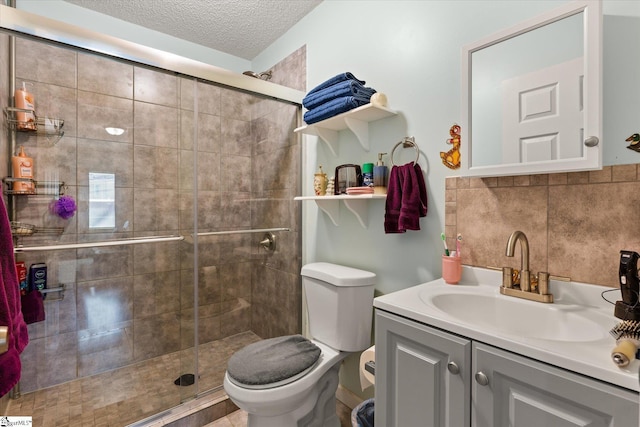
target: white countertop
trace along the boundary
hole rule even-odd
[[[635,391],[640,391],[639,375],[640,361],[635,360],[625,368],[619,368],[613,363],[610,354],[616,343],[608,331],[621,321],[613,315],[614,306],[601,297],[602,292],[611,288],[596,285],[550,280],[550,291],[554,296],[554,303],[549,305],[499,294],[502,275],[500,271],[464,266],[461,283],[451,286],[439,279],[375,298],[374,307],[478,341],[504,349],[572,371]],[[583,341],[577,340],[542,339],[520,334],[514,334],[474,323],[473,312],[465,319],[448,314],[430,303],[430,296],[451,293],[479,293],[497,298],[509,298],[521,301],[524,309],[529,304],[541,304],[552,310],[561,310],[568,313],[588,310],[589,320],[597,323],[597,330],[592,337]],[[605,295],[610,302],[621,299],[620,290]],[[522,319],[514,318],[510,322],[517,322]],[[558,326],[566,328],[567,324]]]

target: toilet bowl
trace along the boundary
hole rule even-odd
[[[274,427],[295,426],[317,406],[322,410],[327,409],[329,413],[313,414],[325,421],[317,426],[340,426],[335,411],[335,393],[338,383],[338,374],[341,361],[351,353],[339,352],[319,342],[311,341],[321,349],[320,358],[314,367],[302,377],[285,385],[275,387],[253,388],[247,388],[236,384],[229,378],[229,374],[225,372],[224,387],[227,394],[236,405],[248,413],[248,426],[255,427]],[[308,422],[299,425],[314,425]]]
[[[365,350],[370,345],[371,323],[375,274],[365,271],[329,263],[314,263],[303,266],[301,273],[308,309],[309,326],[311,338],[302,343],[307,351],[311,345],[320,349],[318,358],[308,362],[310,367],[285,379],[281,378],[281,370],[295,356],[296,348],[285,350],[293,354],[280,355],[277,348],[285,337],[264,340],[258,347],[275,347],[275,355],[259,353],[252,359],[253,348],[248,351],[241,350],[231,358],[224,380],[224,389],[231,400],[240,408],[248,413],[248,427],[279,427],[300,426],[339,427],[340,423],[336,414],[335,395],[339,381],[338,376],[341,363],[350,353]],[[275,371],[275,382],[252,381],[251,375],[261,376],[263,365],[267,365]]]

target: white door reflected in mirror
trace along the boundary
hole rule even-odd
[[[602,167],[602,145],[590,147],[583,143],[590,136],[600,137],[601,127],[602,10],[600,2],[575,1],[509,29],[500,32],[463,48],[462,67],[462,124],[463,138],[461,174],[465,176],[498,176],[598,169]]]

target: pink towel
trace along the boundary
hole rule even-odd
[[[427,194],[423,174],[419,165],[410,163],[397,167],[395,165],[391,170],[387,190],[387,194],[385,216],[385,233],[403,233],[407,230],[420,230],[419,218],[427,215]]]
[[[4,200],[0,204],[0,325],[8,327],[8,351],[0,356],[0,396],[5,395],[19,381],[21,370],[20,354],[28,343],[28,337],[27,326],[22,316],[19,286],[15,264],[11,231]]]

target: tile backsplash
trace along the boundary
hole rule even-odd
[[[575,281],[612,287],[618,287],[619,251],[623,249],[640,251],[640,229],[636,223],[640,199],[640,185],[637,164],[606,166],[598,171],[483,178],[468,178],[452,177],[445,180],[445,227],[447,236],[451,236],[450,245],[454,244],[453,237],[458,233],[463,234],[462,262],[467,265],[497,267],[509,266],[520,269],[520,252],[517,247],[514,258],[505,257],[506,242],[514,230],[522,230],[528,237],[530,249],[530,270],[535,274],[544,270],[553,275],[568,277]]]

